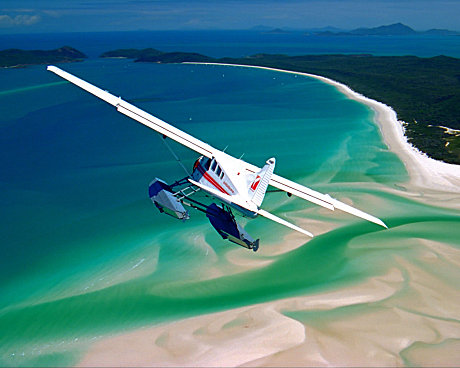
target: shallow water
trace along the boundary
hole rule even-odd
[[[272,155],[277,158],[276,172],[354,205],[383,219],[391,227],[388,231],[345,214],[333,213],[276,192],[266,198],[265,208],[292,221],[300,221],[307,228],[318,220],[330,223],[334,229],[289,252],[275,255],[273,251],[291,231],[261,218],[247,223],[248,233],[261,238],[261,250],[256,254],[221,240],[201,213],[192,213],[192,219],[184,223],[159,214],[148,199],[147,184],[156,176],[171,182],[185,175],[153,131],[117,113],[112,107],[69,84],[64,83],[42,66],[13,70],[0,70],[0,150],[1,256],[0,279],[0,366],[73,365],[92,342],[106,335],[166,321],[281,298],[345,287],[387,272],[399,257],[432,271],[441,282],[451,285],[457,281],[454,269],[439,270],[424,263],[418,241],[438,242],[458,252],[460,211],[429,206],[404,190],[409,176],[400,160],[384,144],[369,108],[344,96],[331,86],[311,78],[270,71],[221,66],[141,64],[123,60],[94,60],[61,67],[123,98],[220,149],[244,159],[259,166]],[[236,253],[242,259],[267,261],[268,265],[248,270],[231,260]],[[175,144],[174,148],[189,168],[197,155]],[[292,316],[301,320],[309,316]]]

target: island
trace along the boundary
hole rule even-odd
[[[69,46],[64,46],[57,49],[51,50],[32,50],[10,49],[0,51],[0,67],[23,67],[28,65],[45,64],[80,61],[88,57],[81,52]]]
[[[401,23],[396,23],[394,24],[381,26],[373,28],[360,28],[352,30],[347,32],[341,31],[332,31],[318,32],[314,34],[321,36],[408,36],[427,35],[431,35],[458,36],[459,32],[447,30],[448,29],[432,29],[425,31],[416,31],[410,27]]]
[[[396,112],[399,120],[404,121],[405,134],[412,145],[432,158],[449,163],[460,164],[460,59],[444,56],[425,58],[413,56],[375,56],[366,54],[354,55],[314,55],[294,56],[263,54],[240,58],[214,58],[199,54],[182,52],[164,53],[155,49],[134,50],[134,49],[110,51],[101,55],[103,57],[120,57],[133,58],[137,62],[177,63],[182,62],[206,62],[261,66],[320,75],[337,81],[348,86],[357,92],[392,107]]]
[[[136,62],[146,62],[169,63],[194,62],[215,62],[216,59],[198,53],[182,52],[164,52],[151,48],[147,48],[145,49],[119,49],[106,52],[101,55],[102,58],[128,58],[135,59]]]

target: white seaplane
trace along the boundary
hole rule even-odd
[[[205,143],[159,119],[129,103],[55,66],[48,66],[47,70],[52,72],[112,105],[121,113],[160,133],[164,139],[169,138],[195,151],[201,155],[194,164],[192,173],[170,185],[157,178],[149,184],[149,196],[160,211],[181,220],[186,220],[190,217],[183,204],[204,212],[212,225],[222,237],[256,252],[259,247],[259,239],[255,240],[237,223],[231,209],[235,209],[245,217],[254,218],[260,215],[313,238],[312,233],[268,212],[261,207],[269,185],[287,193],[332,210],[338,209],[387,228],[383,221],[358,209],[354,208],[331,197],[274,174],[275,158],[268,159],[262,169],[236,158]],[[207,205],[191,198],[194,194],[201,190],[220,204],[211,203]]]

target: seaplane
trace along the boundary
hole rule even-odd
[[[161,135],[162,140],[171,139],[198,153],[200,157],[195,161],[191,172],[184,167],[187,176],[169,185],[163,179],[155,178],[149,185],[149,197],[160,212],[184,221],[191,217],[183,205],[205,213],[211,224],[221,237],[255,252],[259,249],[259,239],[254,240],[236,220],[233,210],[244,217],[251,219],[261,216],[299,232],[309,237],[313,237],[312,233],[263,209],[262,205],[269,186],[276,188],[272,191],[282,191],[333,211],[337,209],[387,228],[384,222],[376,217],[337,200],[326,194],[321,193],[275,174],[274,171],[276,162],[275,158],[269,158],[261,169],[260,168],[215,148],[204,142],[144,111],[126,101],[55,66],[48,66],[47,70],[52,72],[115,107],[117,111],[152,129]],[[208,204],[193,198],[200,191],[212,200]],[[181,162],[175,153],[170,149],[176,159]]]

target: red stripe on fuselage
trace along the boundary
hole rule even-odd
[[[198,165],[197,170],[202,174],[204,178],[208,181],[220,191],[225,194],[229,195],[229,193],[212,178],[205,170],[201,165]]]

